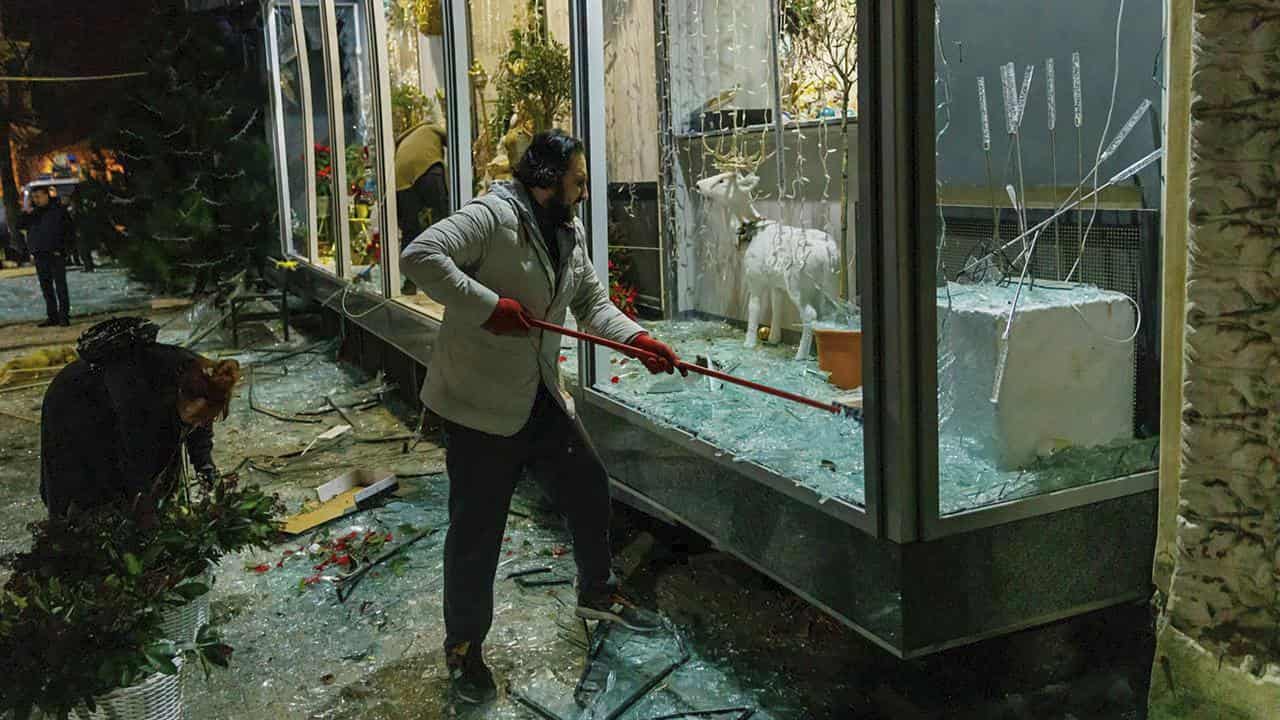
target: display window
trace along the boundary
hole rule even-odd
[[[609,152],[608,280],[613,301],[689,362],[845,411],[826,411],[743,386],[699,375],[652,376],[636,360],[611,352],[597,362],[589,381],[596,392],[655,424],[689,434],[725,457],[804,489],[814,501],[864,509],[867,502],[862,422],[863,359],[855,232],[857,186],[856,37],[837,37],[826,28],[856,29],[855,7],[849,2],[812,2],[798,15],[789,3],[696,1],[684,3],[605,3],[605,139]]]
[[[1158,79],[1162,38],[1160,2],[1094,2],[1089,12],[1044,3],[1000,4],[970,0],[941,0],[935,4],[933,82],[936,198],[931,245],[936,294],[937,514],[950,516],[1154,471],[1158,464],[1160,123],[1161,89]]]
[[[555,128],[574,133],[574,68],[570,45],[570,3],[566,0],[468,0],[467,5],[469,30],[472,139],[472,165],[475,194],[482,194],[492,182],[512,179],[512,170],[535,133]]]
[[[344,259],[344,273],[357,287],[380,294],[385,283],[382,246],[386,231],[382,224],[382,209],[386,192],[377,170],[382,152],[378,112],[378,88],[376,83],[371,9],[365,0],[352,3],[335,3],[331,41],[336,51],[336,62],[330,63],[341,111],[333,114],[341,120],[340,128],[329,148],[334,189],[343,193],[342,213],[345,226],[338,229],[347,249]],[[341,152],[341,163],[333,162]],[[342,169],[341,177],[336,176],[338,166]]]
[[[391,116],[394,146],[389,158],[394,165],[395,228],[389,236],[397,239],[388,251],[393,263],[407,244],[432,225],[447,216],[463,198],[457,196],[456,180],[449,161],[449,148],[458,142],[449,135],[449,54],[454,51],[445,36],[445,4],[434,0],[387,0],[383,3],[386,21],[386,43]],[[411,282],[397,274],[390,291],[399,302],[438,320],[443,319],[444,307]]]

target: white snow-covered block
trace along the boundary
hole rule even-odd
[[[1066,447],[1091,447],[1133,437],[1134,345],[1131,340],[1137,319],[1134,306],[1124,295],[1088,286],[1023,288],[1009,341],[1008,355],[998,395],[994,391],[1004,332],[1017,285],[952,285],[938,291],[938,314],[943,343],[938,352],[955,354],[951,364],[940,363],[940,403],[945,417],[948,402],[952,406],[941,430],[973,442],[998,469],[1015,469]]]

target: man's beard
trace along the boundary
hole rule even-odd
[[[575,213],[576,207],[568,202],[566,193],[563,187],[558,187],[551,198],[547,208],[551,217],[556,224],[566,224],[570,222]]]

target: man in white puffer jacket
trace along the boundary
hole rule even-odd
[[[578,616],[650,631],[660,626],[657,616],[620,596],[610,565],[610,501],[607,472],[576,416],[572,400],[561,388],[558,365],[561,336],[532,329],[530,316],[563,326],[568,310],[588,331],[651,353],[645,363],[651,372],[672,372],[678,359],[670,347],[654,339],[613,305],[586,252],[584,230],[574,210],[589,195],[583,143],[557,130],[536,135],[516,169],[514,182],[494,184],[488,193],[433,225],[408,245],[400,258],[402,273],[447,308],[420,398],[444,420],[450,488],[450,525],[445,545],[444,580],[445,650],[455,696],[463,702],[481,703],[495,696],[494,681],[483,660],[481,645],[492,623],[494,579],[513,488],[526,468],[541,482],[569,522],[578,570]]]

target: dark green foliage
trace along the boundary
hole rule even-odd
[[[262,92],[236,52],[231,52],[214,18],[158,8],[140,24],[138,41],[147,43],[146,79],[132,84],[106,114],[93,144],[113,153],[124,169],[109,182],[93,181],[82,188],[81,230],[105,241],[112,254],[126,266],[134,277],[162,291],[177,291],[194,281],[197,290],[246,268],[256,268],[278,243],[277,204],[270,151],[264,139]]]
[[[283,510],[277,498],[265,494],[256,486],[240,486],[233,477],[206,483],[163,502],[154,513],[113,506],[32,524],[33,548],[10,559],[14,574],[0,594],[0,716],[11,711],[25,718],[33,707],[56,717],[115,688],[133,684],[153,673],[175,673],[175,658],[182,655],[207,665],[226,666],[232,650],[210,628],[202,628],[194,643],[175,644],[160,638],[160,613],[209,592],[202,577],[209,564],[229,553],[271,545],[277,517]]]

